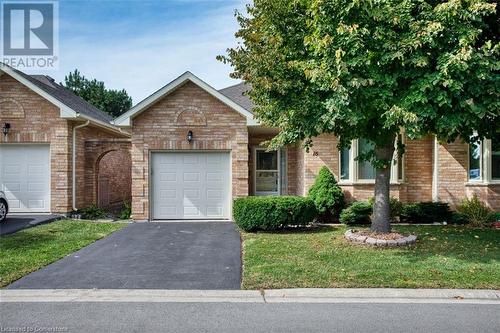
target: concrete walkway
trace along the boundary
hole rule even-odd
[[[117,290],[95,289],[50,289],[28,290],[0,290],[0,299],[4,302],[146,302],[150,303],[161,302],[188,303],[192,302],[227,303],[446,303],[469,304],[493,304],[500,305],[500,291],[494,290],[444,289],[406,289],[384,288],[352,288],[318,289],[304,289],[244,290],[148,290],[126,289]]]
[[[8,289],[177,289],[239,289],[241,268],[240,251],[240,237],[233,223],[225,222],[154,223],[134,223],[62,259],[24,277],[7,286]]]

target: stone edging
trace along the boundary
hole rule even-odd
[[[351,229],[350,229],[345,232],[344,237],[349,241],[361,244],[371,245],[372,246],[387,247],[404,246],[409,245],[415,243],[417,239],[417,235],[410,235],[399,239],[393,240],[388,240],[378,239],[371,237],[363,235],[359,235]]]

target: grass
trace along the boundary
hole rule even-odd
[[[26,275],[66,256],[100,239],[113,232],[122,228],[127,224],[113,223],[97,223],[78,221],[63,220],[23,230],[11,235],[0,237],[0,287],[5,286]]]
[[[287,231],[272,233],[243,233],[243,289],[293,288],[368,287],[423,288],[500,288],[500,230],[482,229],[474,229],[452,226],[397,226],[395,230],[404,233],[414,233],[419,235],[419,239],[415,245],[402,248],[376,248],[348,243],[343,237],[346,227],[320,227],[305,231]]]

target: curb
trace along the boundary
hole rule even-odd
[[[128,289],[44,289],[32,290],[28,289],[10,290],[0,290],[0,302],[123,302],[155,302],[202,303],[211,302],[218,303],[222,302],[231,303],[444,303],[467,304],[491,304],[500,305],[500,290],[442,289],[400,289],[384,288],[378,289],[362,288],[314,289],[303,289],[245,290],[150,290]]]

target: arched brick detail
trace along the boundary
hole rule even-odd
[[[0,118],[7,119],[20,119],[25,118],[25,112],[23,107],[21,103],[15,99],[11,98],[3,98],[1,99],[0,100]]]
[[[84,207],[94,203],[98,203],[99,179],[100,171],[109,177],[111,177],[110,182],[110,189],[111,205],[117,205],[119,201],[125,200],[130,201],[131,185],[131,144],[130,140],[120,140],[93,140],[85,142],[85,200]],[[110,170],[103,170],[102,167],[107,168],[117,167],[114,173]]]
[[[175,122],[176,126],[207,126],[207,120],[204,113],[197,107],[193,106],[180,106],[181,110],[177,113]]]

